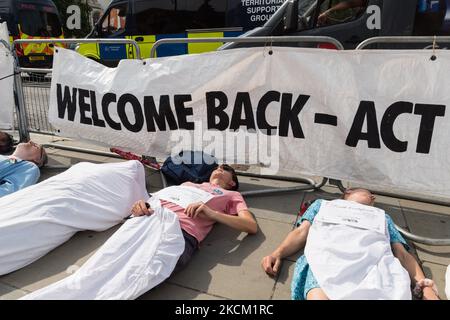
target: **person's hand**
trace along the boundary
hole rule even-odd
[[[423,289],[423,293],[422,300],[440,300],[439,298],[431,287],[426,287],[424,288]]]
[[[139,200],[132,206],[131,213],[136,217],[147,215],[148,216],[152,215],[154,212],[154,211],[149,205],[147,209],[147,205],[145,201],[141,200]]]
[[[261,265],[263,269],[267,274],[271,276],[275,276],[278,274],[280,265],[281,265],[281,261],[280,257],[272,255],[271,255],[264,257],[261,262]]]
[[[319,15],[317,23],[320,26],[325,25],[328,20],[328,17],[329,11],[325,11]]]
[[[212,218],[215,213],[215,212],[202,202],[198,202],[196,203],[190,204],[185,210],[186,215],[192,218],[205,217],[207,217]]]

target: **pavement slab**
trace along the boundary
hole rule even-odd
[[[138,300],[222,300],[226,298],[215,296],[198,291],[187,288],[171,283],[170,284],[170,280],[163,283],[157,287],[138,298]]]
[[[68,276],[84,264],[90,256],[96,252],[100,246],[121,226],[119,225],[102,232],[93,232],[91,231],[79,232],[66,242],[31,264],[21,269],[6,275],[0,277],[0,282],[25,291],[31,292],[44,287]]]
[[[292,226],[288,224],[262,219],[258,219],[260,231],[255,235],[247,235],[235,231],[225,226],[218,225],[206,239],[199,250],[185,270],[170,278],[168,282],[187,288],[212,295],[232,299],[267,299],[271,298],[274,280],[267,277],[261,268],[260,264],[262,257],[272,252],[284,238]]]

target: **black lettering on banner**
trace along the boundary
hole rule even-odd
[[[315,123],[318,124],[322,124],[326,125],[337,126],[337,116],[335,116],[327,114],[320,113],[316,113],[315,116]]]
[[[175,109],[176,111],[178,121],[178,125],[179,129],[194,130],[194,123],[192,122],[188,122],[187,120],[187,116],[192,116],[193,114],[193,109],[191,108],[187,108],[185,105],[186,102],[192,101],[191,95],[175,95],[174,98]]]
[[[92,119],[86,116],[86,112],[90,112],[90,106],[84,99],[89,98],[89,91],[84,89],[78,89],[78,100],[80,115],[80,123],[90,125],[92,125]]]
[[[144,96],[144,112],[147,125],[147,132],[156,132],[155,121],[160,131],[166,131],[166,120],[170,130],[174,130],[178,129],[177,123],[174,115],[171,108],[170,103],[170,97],[167,95],[161,95],[159,103],[159,113],[156,107],[155,102],[153,96]]]
[[[444,117],[445,113],[446,105],[439,105],[415,104],[414,114],[422,116],[418,138],[418,142],[416,150],[417,154],[418,153],[428,154],[430,151],[433,133],[436,117]]]
[[[230,130],[238,130],[242,126],[247,127],[247,130],[252,129],[256,130],[256,126],[254,118],[252,106],[250,96],[248,92],[237,92],[236,98],[232,116],[230,126]],[[242,114],[242,110],[244,110],[244,118],[241,118]]]
[[[132,132],[138,132],[142,130],[144,123],[144,119],[142,109],[139,100],[134,95],[130,94],[123,94],[119,99],[117,105],[117,109],[119,117],[122,123],[126,129]],[[130,104],[132,107],[135,119],[135,123],[133,124],[130,122],[126,112],[126,104]]]
[[[292,102],[293,94],[287,93],[283,93],[281,101],[281,108],[279,130],[280,131],[279,135],[283,137],[287,137],[289,130],[289,125],[291,125],[294,137],[303,139],[305,138],[299,119],[299,114],[311,96],[303,95],[299,95],[294,105],[292,107]]]
[[[267,121],[266,114],[266,110],[269,104],[273,102],[279,102],[281,97],[281,93],[277,91],[270,91],[263,95],[259,102],[256,113],[256,118],[259,129],[264,133],[268,135],[273,135],[276,131],[277,127],[270,125]]]
[[[346,145],[352,147],[356,147],[360,140],[368,140],[368,148],[381,149],[378,127],[375,105],[375,103],[371,101],[361,101],[353,122],[353,123],[346,140]],[[362,130],[365,120],[367,118],[367,132],[363,134]]]
[[[92,118],[94,126],[101,127],[105,127],[105,123],[104,120],[99,119],[98,115],[96,99],[96,95],[95,91],[90,91],[91,104]]]
[[[64,86],[64,97],[63,97],[61,84],[57,83],[57,97],[58,117],[64,120],[66,111],[67,110],[68,117],[68,121],[74,121],[76,110],[77,92],[77,88],[72,88],[72,95],[71,95],[69,86]]]
[[[401,101],[392,104],[386,111],[383,116],[381,123],[380,130],[382,139],[385,145],[392,151],[401,153],[407,151],[408,142],[399,140],[394,133],[393,127],[395,122],[399,115],[406,113],[411,114],[414,106],[413,103]]]
[[[224,111],[227,107],[228,103],[228,99],[225,93],[220,91],[206,92],[207,113],[207,117],[208,129],[216,129],[222,131],[226,130],[229,124],[229,118],[226,112]],[[216,122],[216,118],[220,118],[218,122]],[[218,105],[216,105],[216,100],[218,101]]]
[[[103,96],[102,101],[102,110],[105,120],[110,127],[115,130],[121,130],[121,124],[117,122],[114,121],[111,117],[109,111],[109,106],[111,103],[115,103],[117,101],[117,97],[116,94],[112,93],[107,93]]]

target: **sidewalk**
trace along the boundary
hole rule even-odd
[[[272,252],[292,229],[303,195],[307,198],[336,198],[340,196],[339,190],[333,186],[327,186],[318,192],[294,193],[274,196],[252,197],[246,199],[250,209],[256,217],[259,225],[259,234],[248,236],[218,224],[202,244],[200,249],[186,269],[151,291],[143,295],[140,299],[249,299],[253,300],[280,299],[290,299],[290,285],[297,255],[290,257],[284,261],[278,278],[274,279],[267,277],[260,267],[261,258]],[[114,232],[120,226],[116,226],[104,232],[99,233],[86,231],[78,233],[74,237],[39,260],[22,269],[7,275],[0,277],[0,299],[16,299],[26,294],[66,277],[84,263]],[[450,238],[450,208],[410,201],[378,196],[376,205],[388,212],[397,224],[418,235],[434,238]],[[450,247],[435,247],[411,243],[415,255],[419,258],[427,277],[434,279],[437,284],[441,298],[446,299],[444,291],[446,266],[450,264]],[[81,161],[101,162],[123,161],[119,159],[48,148],[49,165],[68,166]],[[240,177],[241,191],[295,186],[295,183],[247,177]],[[72,141],[63,141],[59,138],[41,135],[32,135],[33,140],[40,143],[56,143],[93,149],[108,150]],[[148,171],[147,182],[148,191],[152,192],[161,188],[160,174]],[[41,179],[47,178],[62,171],[44,168]]]

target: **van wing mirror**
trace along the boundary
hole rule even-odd
[[[296,31],[298,27],[298,0],[289,0],[287,5],[286,8],[283,18],[284,31]]]

